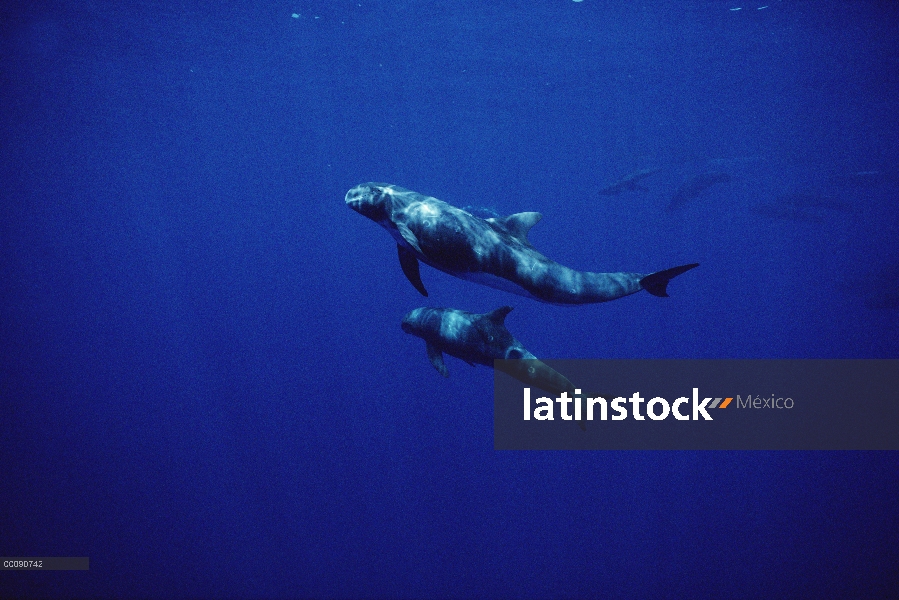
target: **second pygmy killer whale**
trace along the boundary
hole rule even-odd
[[[566,391],[573,398],[576,390],[567,378],[538,359],[525,348],[505,327],[504,320],[513,307],[505,306],[484,314],[476,314],[450,308],[418,308],[409,312],[402,321],[403,331],[421,338],[426,342],[427,355],[431,363],[445,378],[449,375],[443,359],[443,352],[472,364],[479,364],[494,367],[494,359],[503,361],[496,364],[499,369],[523,383],[547,391],[557,397]],[[585,426],[582,419],[578,424],[583,430]]]

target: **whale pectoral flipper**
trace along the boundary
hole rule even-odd
[[[420,278],[420,268],[418,260],[412,252],[398,244],[397,247],[400,264],[403,272],[412,285],[426,298],[428,294]]]
[[[403,238],[416,252],[423,254],[423,253],[419,245],[418,239],[405,223],[396,223],[396,227]]]
[[[639,282],[642,288],[651,294],[660,297],[667,297],[669,296],[666,290],[668,282],[673,278],[698,266],[698,263],[694,263],[676,267],[653,273],[642,278]]]
[[[439,373],[445,377],[449,376],[447,368],[446,368],[441,350],[427,341],[426,345],[428,357],[431,363]]]

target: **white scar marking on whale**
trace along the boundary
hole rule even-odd
[[[422,202],[419,208],[423,216],[430,217],[435,217],[439,215],[439,211],[433,206]]]

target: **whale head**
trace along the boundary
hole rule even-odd
[[[418,308],[407,313],[403,319],[401,326],[404,332],[426,339],[441,339],[445,342],[463,340],[473,327],[472,318],[478,316],[461,310],[441,308]]]
[[[427,309],[419,308],[411,311],[405,315],[401,324],[401,327],[404,332],[421,337],[423,335],[422,316]]]
[[[393,185],[378,183],[365,183],[356,186],[348,191],[345,197],[346,204],[355,211],[377,222],[381,223],[389,219],[393,205]]]

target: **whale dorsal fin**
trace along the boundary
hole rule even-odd
[[[485,314],[484,317],[490,321],[495,325],[500,326],[504,326],[504,321],[506,317],[514,308],[510,306],[504,306]]]
[[[520,212],[505,217],[487,220],[503,227],[509,233],[514,237],[525,244],[530,245],[527,235],[530,228],[542,219],[542,214],[537,212]]]
[[[504,321],[509,312],[514,308],[510,306],[504,306],[484,314],[476,320],[474,324],[483,341],[489,345],[505,342],[512,339],[510,334],[504,325]]]

